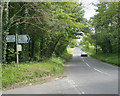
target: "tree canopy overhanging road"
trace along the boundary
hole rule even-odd
[[[118,44],[119,38],[118,31],[119,33],[119,2],[103,2],[96,4],[93,5],[97,7],[96,12],[98,13],[88,21],[88,20],[83,17],[84,16],[84,12],[82,3],[80,4],[73,2],[62,2],[58,3],[52,2],[44,2],[40,3],[32,2],[2,2],[1,4],[2,32],[1,32],[3,36],[2,35],[3,39],[5,35],[16,35],[14,34],[22,35],[27,34],[29,35],[31,39],[29,43],[30,44],[23,44],[22,48],[23,48],[22,52],[20,52],[20,60],[21,62],[32,61],[41,61],[49,58],[54,54],[57,56],[59,56],[66,51],[66,47],[71,43],[72,39],[77,39],[75,38],[83,35],[82,32],[85,35],[82,42],[85,44],[85,48],[87,49],[91,48],[88,46],[94,46],[97,54],[99,50],[105,54],[109,53],[110,54],[117,54],[119,50],[120,44]],[[2,50],[2,62],[5,63],[10,63],[16,61],[16,50],[15,43],[11,43],[1,42],[3,46]]]
[[[67,77],[50,82],[40,85],[26,87],[12,90],[4,91],[6,93],[33,93],[49,93],[56,94],[54,93],[67,94],[118,94],[118,68],[116,67],[98,60],[99,59],[108,62],[117,66],[120,66],[118,55],[120,52],[120,46],[119,42],[120,38],[119,32],[120,26],[119,20],[120,8],[120,2],[100,2],[97,4],[92,4],[97,7],[96,10],[97,14],[92,17],[88,21],[84,16],[85,12],[84,7],[82,3],[72,2],[11,2],[8,1],[0,3],[1,14],[0,23],[1,21],[0,29],[0,63],[2,67],[2,77],[0,74],[0,79],[2,80],[2,84],[0,84],[0,88],[3,85],[4,88],[10,87],[14,84],[30,80],[40,79],[44,77],[51,77],[60,74],[64,73],[64,63],[72,56],[67,51],[72,51],[71,53],[74,53],[72,58],[66,66],[65,70],[67,70]],[[30,37],[27,43],[20,43],[16,41],[17,37],[15,39],[15,36],[20,35]],[[13,38],[15,42],[4,42],[8,35],[14,35]],[[87,52],[92,56],[84,57],[79,56],[83,51]],[[22,50],[18,52],[15,41],[20,45]],[[18,59],[19,54],[20,66],[16,66],[16,62]],[[71,49],[75,49],[75,53]],[[17,58],[15,57],[17,53]],[[94,59],[94,57],[98,59]]]

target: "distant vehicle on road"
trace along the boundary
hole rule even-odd
[[[89,55],[87,53],[83,52],[82,54],[81,52],[81,57],[87,57]]]
[[[77,47],[79,47],[79,44],[74,45]]]

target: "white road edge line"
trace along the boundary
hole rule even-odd
[[[103,72],[95,68],[93,69],[101,73],[105,74],[109,76],[112,76],[110,74]]]

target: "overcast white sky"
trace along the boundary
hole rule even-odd
[[[85,10],[85,12],[84,19],[85,17],[88,21],[89,20],[91,16],[92,18],[96,13],[95,9],[98,9],[93,5],[91,4],[93,3],[97,4],[98,2],[98,0],[79,0],[79,2],[82,2],[84,10]],[[82,39],[82,36],[81,39],[78,39],[79,43]]]
[[[96,9],[96,7],[92,5],[92,3],[96,3],[94,4],[98,3],[98,0],[79,0],[79,2],[82,2],[84,10],[85,10],[85,14],[84,17],[88,19],[86,20],[89,20],[91,16],[92,18],[96,13],[94,9]]]

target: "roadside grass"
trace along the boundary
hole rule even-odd
[[[59,75],[64,73],[64,68],[63,63],[67,61],[66,60],[70,58],[72,55],[67,53],[63,53],[65,54],[61,55],[61,57],[56,57],[54,56],[49,59],[49,60],[41,62],[36,62],[26,63],[22,63],[18,66],[15,65],[17,64],[7,65],[3,65],[2,70],[2,84],[3,90],[12,85],[17,83],[24,82],[25,80],[26,84],[32,82],[36,82],[35,80],[36,78],[49,77]]]
[[[119,60],[118,55],[117,53],[112,54],[108,53],[105,53],[101,52],[101,51],[100,49],[96,55],[95,50],[93,46],[90,46],[89,49],[83,48],[81,49],[84,51],[87,53],[89,53],[87,54],[99,60],[103,61],[107,63],[109,63],[116,66],[120,66],[120,62],[118,62],[118,58]]]

